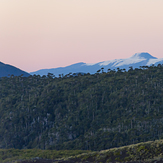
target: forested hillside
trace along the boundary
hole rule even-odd
[[[9,78],[6,77],[0,78],[0,148],[29,148],[52,149],[71,149],[98,150],[131,144],[145,141],[158,139],[163,137],[163,65],[158,65],[157,67],[153,66],[133,70],[131,67],[128,72],[120,69],[116,71],[110,70],[106,73],[101,69],[96,74],[74,75],[70,74],[56,78],[51,74],[47,76],[33,76],[25,77],[21,76],[17,77],[12,76]]]

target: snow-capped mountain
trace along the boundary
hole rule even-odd
[[[106,71],[109,69],[118,69],[116,68],[124,69],[128,70],[131,66],[134,68],[138,68],[141,66],[149,66],[155,64],[153,65],[163,64],[163,58],[157,59],[159,58],[154,57],[148,53],[144,52],[140,53],[137,53],[130,57],[131,58],[122,59],[118,59],[106,61],[101,62],[97,63],[84,63],[82,62],[70,65],[71,66],[63,67],[48,69],[42,69],[35,72],[32,72],[29,74],[34,75],[32,74],[41,75],[47,75],[48,73],[52,73],[56,76],[59,76],[57,75],[61,74],[65,75],[71,72],[72,73],[80,73],[78,72],[86,73],[90,73],[92,74],[97,72],[97,70],[101,69],[103,66],[105,72]]]

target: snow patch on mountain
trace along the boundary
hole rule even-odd
[[[125,59],[117,59],[105,61],[98,63],[84,63],[83,66],[93,66],[97,64],[97,65],[102,66],[106,66],[110,65],[112,67],[119,67],[129,65],[138,63],[143,61],[147,61],[148,62],[148,60],[152,60],[148,63],[152,64],[159,62],[161,60],[156,61],[157,59],[157,58],[152,56],[148,53],[147,52],[143,52],[141,53],[137,53],[130,57]]]
[[[84,63],[83,66],[92,66],[98,63]]]
[[[149,58],[155,58],[150,55],[151,54],[145,53],[137,53],[135,54],[129,58],[125,59],[117,59],[113,60],[105,61],[101,63],[100,62],[100,66],[106,66],[110,64],[113,64],[112,67],[119,67],[125,65],[135,64],[136,63],[141,62]]]
[[[120,64],[115,65],[115,67],[120,67],[121,66],[133,64],[144,61],[145,60],[147,60],[145,58],[141,58],[137,56],[138,57],[131,57],[123,60],[123,62],[118,63]]]
[[[114,64],[118,62],[119,62],[120,59],[113,59],[115,60],[111,60],[102,62],[99,63],[100,66],[106,66],[110,64]]]
[[[162,61],[163,63],[163,58],[159,58],[155,59],[151,59],[148,61],[147,66],[149,66],[153,64],[157,64],[155,63],[160,62]]]
[[[131,59],[126,59],[121,62],[113,66],[118,67],[126,65],[134,64],[142,61],[146,59],[139,59],[135,60]]]

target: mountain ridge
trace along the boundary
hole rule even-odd
[[[81,62],[70,65],[65,67],[61,67],[48,69],[41,69],[37,71],[33,72],[30,72],[31,75],[35,75],[33,74],[40,75],[47,75],[48,73],[52,73],[57,76],[60,74],[66,75],[67,74],[71,72],[72,73],[77,73],[81,72],[84,73],[88,73],[93,74],[97,72],[97,70],[101,69],[103,67],[105,72],[109,69],[118,69],[116,68],[124,69],[128,70],[131,66],[134,68],[138,68],[141,66],[151,66],[152,64],[156,65],[161,64],[163,64],[163,58],[158,58],[154,57],[150,54],[146,52],[142,52],[140,53],[136,53],[132,56],[128,58],[124,59],[117,59],[111,60],[95,63],[87,63]]]
[[[8,77],[12,75],[17,76],[23,75],[25,77],[29,76],[30,74],[14,66],[7,64],[6,64],[2,62],[0,62],[0,77]]]

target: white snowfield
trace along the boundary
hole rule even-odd
[[[156,64],[157,62],[161,62],[162,61],[163,62],[163,58],[159,58],[159,59],[151,59],[148,61],[147,66],[153,65],[152,64]],[[162,64],[163,64],[163,63]]]
[[[98,64],[101,66],[106,66],[110,64],[112,64],[112,67],[119,67],[133,64],[138,63],[143,61],[147,61],[149,62],[145,65],[149,66],[158,62],[163,61],[163,58],[159,58],[159,59],[150,55],[149,53],[137,53],[132,56],[128,58],[124,59],[117,59],[101,62]],[[88,63],[87,65],[87,63],[84,65],[91,66],[97,64],[99,63]]]
[[[106,66],[110,64],[113,65],[110,67],[119,67],[129,65],[138,63],[143,61],[147,61],[146,67],[147,66],[149,66],[158,62],[159,62],[163,61],[163,58],[159,58],[159,59],[155,57],[152,56],[148,53],[142,52],[144,53],[137,53],[130,57],[125,59],[117,59],[105,61],[98,63],[89,63],[83,64],[87,66],[92,66],[96,64],[99,64],[101,66]]]

